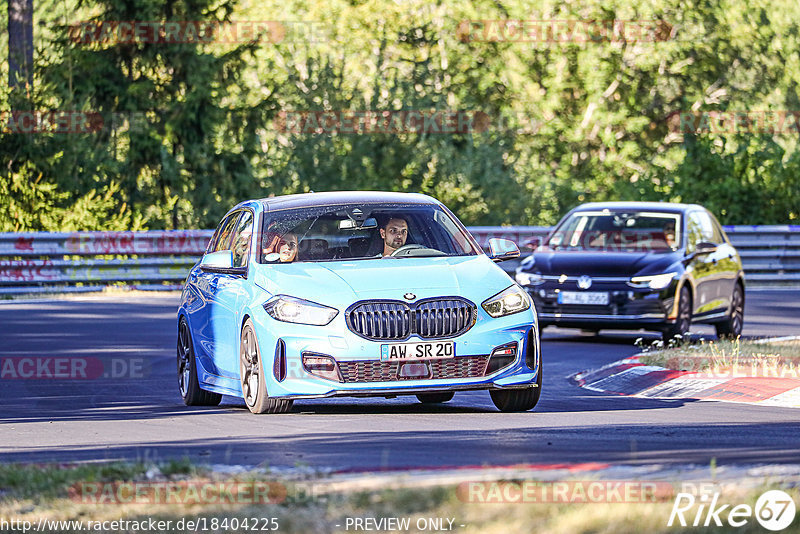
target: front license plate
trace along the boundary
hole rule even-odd
[[[380,361],[397,361],[420,360],[451,358],[455,357],[455,342],[451,341],[447,342],[428,342],[387,344],[381,345]]]
[[[607,305],[609,302],[609,294],[606,292],[581,292],[561,291],[558,295],[558,304],[565,304],[596,305]]]

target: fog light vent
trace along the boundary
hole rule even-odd
[[[527,334],[525,346],[525,362],[527,367],[532,370],[537,369],[538,363],[539,339],[535,328],[531,328]]]
[[[286,378],[287,370],[285,344],[282,339],[279,339],[276,345],[273,372],[275,378],[278,382],[282,382]]]
[[[492,352],[487,366],[486,375],[491,374],[512,364],[516,360],[517,354],[517,343],[514,342],[496,347]]]
[[[302,357],[303,367],[309,374],[330,380],[342,382],[342,380],[337,363],[332,357],[326,355],[307,352],[303,352]]]

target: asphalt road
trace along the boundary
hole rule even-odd
[[[565,376],[636,353],[633,341],[639,336],[654,340],[659,336],[634,332],[603,333],[598,337],[581,336],[576,330],[546,329],[543,335],[544,387],[541,401],[534,411],[520,414],[497,413],[486,392],[460,393],[449,404],[425,408],[409,396],[392,399],[299,400],[291,414],[252,416],[242,402],[226,396],[220,408],[187,408],[179,397],[175,372],[175,313],[178,297],[118,297],[0,303],[0,357],[4,360],[0,385],[0,462],[76,461],[113,459],[162,460],[187,456],[197,462],[270,466],[304,465],[341,470],[574,462],[655,463],[723,463],[800,462],[800,410],[716,402],[666,401],[598,395],[570,385]],[[800,291],[754,291],[747,294],[745,336],[800,334]],[[92,379],[27,379],[12,373],[31,369],[6,367],[8,358],[31,357],[86,357]],[[697,327],[699,334],[712,334],[710,327]],[[40,372],[65,371],[46,367]]]

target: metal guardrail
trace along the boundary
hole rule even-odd
[[[32,233],[0,233],[0,295],[55,292],[79,292],[98,291],[113,284],[135,289],[177,289],[191,267],[204,251],[213,231],[209,230],[190,230],[186,231]]]
[[[0,233],[0,295],[58,292],[80,292],[97,291],[109,286],[120,286],[132,289],[177,289],[194,263],[203,252],[213,230],[188,230],[182,231],[109,232],[40,233]],[[800,225],[776,226],[726,226],[729,237],[741,254],[749,287],[779,287],[800,285]],[[550,227],[534,226],[511,227],[469,227],[470,231],[484,248],[490,237],[506,238],[518,243],[524,255],[529,254],[548,234]],[[503,262],[502,267],[511,272],[519,262]]]
[[[751,226],[738,225],[724,227],[732,243],[737,249],[741,256],[747,282],[749,287],[767,287],[796,286],[800,285],[800,225],[791,225]]]

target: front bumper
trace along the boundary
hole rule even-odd
[[[505,367],[485,375],[456,378],[412,378],[366,381],[339,381],[320,377],[312,374],[304,368],[301,356],[305,353],[329,356],[339,364],[380,366],[380,346],[390,341],[372,341],[359,337],[348,330],[342,317],[337,317],[331,324],[324,327],[279,323],[265,314],[254,318],[270,397],[296,399],[350,396],[363,397],[409,395],[424,393],[494,389],[535,387],[540,359],[539,337],[534,311],[527,311],[497,319],[480,316],[469,331],[448,341],[455,341],[455,358],[444,360],[429,360],[452,365],[460,358],[488,357],[494,348],[511,343],[517,343],[515,359]],[[280,349],[284,351],[286,377],[279,381],[273,371]],[[404,342],[432,341],[413,336]]]
[[[604,328],[619,329],[644,329],[662,330],[675,322],[675,283],[660,291],[640,288],[632,288],[623,283],[593,285],[589,291],[608,292],[608,304],[562,304],[559,298],[560,291],[582,291],[575,287],[549,282],[538,286],[526,286],[525,288],[535,303],[541,327],[552,325],[568,327],[596,329]]]

